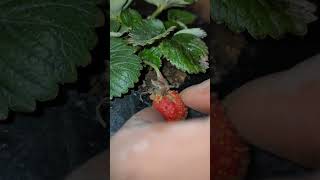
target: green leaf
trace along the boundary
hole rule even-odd
[[[185,24],[190,24],[194,23],[195,19],[196,21],[197,16],[188,11],[177,9],[170,9],[168,12],[168,20],[171,21],[177,21],[181,22]]]
[[[199,28],[191,28],[189,29],[184,29],[179,31],[174,34],[176,35],[185,33],[183,34],[191,34],[200,38],[203,38],[207,36],[207,33],[203,30]]]
[[[111,19],[110,22],[110,32],[118,32],[120,29],[121,25],[118,21]]]
[[[1,1],[0,6],[0,111],[0,119],[6,118],[9,110],[28,112],[33,111],[36,106],[36,101],[45,101],[55,98],[58,92],[58,84],[73,82],[77,79],[77,66],[86,66],[90,61],[90,50],[96,45],[96,35],[94,29],[99,15],[103,16],[97,7],[95,1],[83,0],[23,0],[11,0],[9,1]]]
[[[129,28],[127,26],[121,25],[120,24],[120,29],[116,32],[114,32],[110,31],[110,37],[121,37],[121,36],[129,31]]]
[[[119,37],[128,32],[129,31],[129,27],[124,24],[121,24],[118,19],[111,19],[110,17],[110,37]]]
[[[196,36],[189,34],[179,34],[172,37],[172,39],[163,41],[160,45],[160,50],[164,57],[179,69],[187,72],[192,74],[196,73],[205,72],[208,67],[208,48],[204,42]]]
[[[136,11],[132,9],[127,9],[123,11],[122,11],[119,18],[116,20],[111,19],[110,22],[110,27],[114,29],[111,30],[114,30],[116,26],[119,30],[115,31],[111,31],[110,34],[111,37],[119,37],[128,32],[133,27],[131,26],[136,26],[141,23],[142,23],[142,19],[143,20],[140,14]],[[119,25],[117,26],[115,25]]]
[[[174,21],[165,21],[164,24],[165,28],[167,29],[174,26],[177,27],[181,26],[176,22]]]
[[[305,35],[307,32],[307,24],[316,20],[317,18],[314,14],[316,6],[306,0],[211,0],[211,15],[214,21],[218,23],[225,23],[232,31],[241,32],[247,30],[255,39],[263,38],[267,36],[270,36],[276,39],[279,38],[288,32],[297,35]]]
[[[122,39],[116,38],[111,38],[110,41],[110,100],[114,97],[121,97],[121,95],[128,92],[129,88],[135,87],[134,84],[139,80],[140,72],[142,68],[141,61],[138,56],[134,54],[134,49],[126,44]]]
[[[132,27],[132,29],[129,33],[130,39],[129,37],[128,42],[134,46],[144,46],[149,44],[153,44],[155,41],[165,37],[171,33],[169,32],[174,31],[175,27],[170,27],[169,29],[165,29],[164,25],[163,25],[162,21],[161,21],[157,19],[147,19],[149,20],[145,20],[141,23],[136,25],[137,26]]]
[[[153,47],[149,49],[146,48],[139,53],[140,58],[145,62],[151,63],[157,67],[158,68],[160,68],[162,64],[161,60],[162,54],[159,48],[155,47]]]
[[[117,16],[118,18],[123,10],[124,10],[131,4],[132,0],[111,0],[109,1],[110,5],[110,17],[113,19],[117,19]]]
[[[120,16],[121,22],[124,25],[128,27],[132,27],[137,25],[143,22],[141,21],[143,20],[140,14],[136,10],[130,9],[126,9],[128,10],[123,11]]]
[[[158,7],[163,7],[164,9],[174,7],[185,7],[187,5],[194,3],[194,0],[145,0],[145,1]]]

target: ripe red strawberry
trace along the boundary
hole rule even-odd
[[[183,102],[181,97],[177,91],[168,90],[164,95],[159,94],[155,94],[153,98],[153,106],[156,110],[160,112],[166,121],[178,121],[186,118],[187,114],[187,108]]]
[[[249,160],[248,151],[247,147],[241,140],[237,135],[232,125],[225,116],[223,111],[223,107],[215,100],[211,107],[213,112],[211,114],[212,118],[211,122],[213,135],[213,149],[211,165],[213,173],[213,180],[238,180],[242,179],[245,175]]]

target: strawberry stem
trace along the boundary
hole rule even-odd
[[[175,21],[184,29],[188,29],[188,28],[185,24],[180,21]]]
[[[167,81],[162,74],[157,66],[149,62],[145,61],[144,62],[144,63],[150,66],[155,70],[157,77],[157,81],[158,81],[162,83],[166,86],[169,87],[169,85]]]
[[[156,18],[159,14],[167,8],[165,5],[160,5],[148,18],[148,19],[152,19]]]

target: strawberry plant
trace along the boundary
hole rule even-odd
[[[192,0],[144,0],[156,7],[155,11],[145,17],[136,10],[130,7],[132,0],[110,0],[110,99],[116,97],[120,97],[124,94],[138,82],[143,68],[149,68],[154,69],[157,74],[158,80],[154,84],[162,84],[159,89],[166,89],[170,87],[162,76],[161,69],[163,61],[167,61],[180,70],[192,74],[202,73],[206,71],[208,67],[208,48],[202,38],[206,37],[206,32],[200,28],[194,27],[190,27],[196,19],[196,16],[183,8],[195,2]]]

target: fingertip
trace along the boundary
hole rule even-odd
[[[180,94],[183,100],[186,105],[187,106],[195,110],[205,113],[209,113],[210,111],[210,79],[208,79],[199,84],[192,86],[183,90]]]
[[[199,84],[194,85],[187,88],[183,90],[180,94],[185,98],[189,98],[190,93],[195,94],[193,95],[197,95],[201,93],[210,94],[210,79],[204,81]]]

